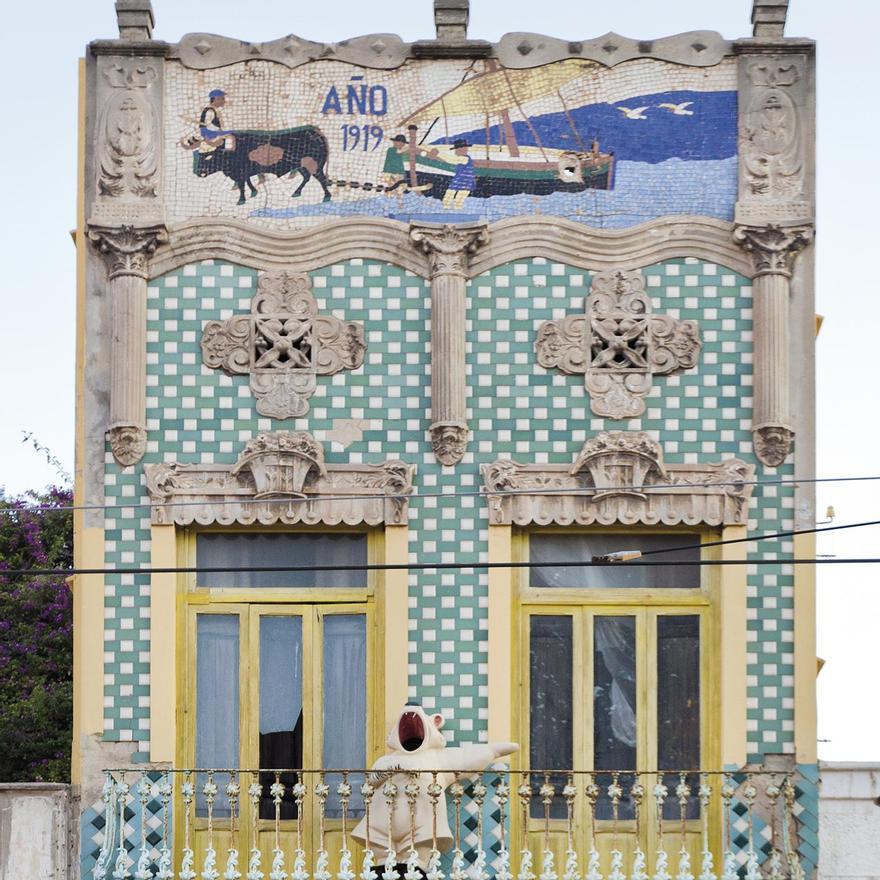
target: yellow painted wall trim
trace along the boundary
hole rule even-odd
[[[747,565],[720,566],[719,579],[718,613],[715,617],[720,651],[719,661],[720,705],[720,746],[722,766],[745,764],[747,756]],[[717,550],[722,560],[746,560],[748,547],[746,543],[721,545]],[[723,530],[722,537],[725,541],[743,538],[747,536],[747,526],[730,526]]]
[[[512,686],[511,671],[514,667],[512,652],[512,569],[499,568],[488,570],[488,736],[490,741],[512,741]],[[510,561],[512,550],[512,528],[508,525],[489,525],[488,558],[489,563]]]
[[[817,716],[816,693],[817,658],[816,651],[816,575],[814,566],[796,566],[794,581],[794,691],[795,699],[794,716],[796,760],[800,763],[814,764],[817,760]],[[815,535],[796,535],[793,547],[795,558],[813,558],[815,554]]]
[[[155,762],[174,762],[177,737],[176,722],[176,697],[175,644],[176,632],[177,576],[173,573],[152,573],[150,579],[150,761]],[[161,568],[174,568],[177,562],[175,525],[151,525],[151,565]]]
[[[384,735],[394,724],[402,707],[408,699],[408,571],[404,569],[385,571],[384,595],[382,599],[384,607],[384,724],[380,744],[384,739]],[[384,541],[385,561],[390,564],[406,564],[408,560],[408,525],[388,525],[385,529]]]
[[[103,691],[103,586],[98,578],[97,590],[94,585],[95,577],[75,577],[72,584],[74,625],[73,670],[74,689],[71,775],[73,784],[79,783],[81,766],[80,741],[84,734],[101,732],[103,727],[102,695]],[[76,248],[76,302],[75,413],[74,505],[82,506],[84,498],[83,474],[85,447],[84,415],[85,347],[86,334],[85,321],[86,310],[85,267],[86,251],[84,210],[85,104],[85,60],[80,58],[78,65],[78,167],[75,240]],[[74,567],[84,567],[87,553],[83,510],[75,510],[73,518],[74,534]],[[86,599],[86,592],[96,592],[101,604],[97,618],[93,617],[96,609]],[[85,632],[100,633],[100,638],[83,639]],[[95,648],[100,659],[95,671]],[[103,552],[103,534],[101,530],[99,544]],[[97,727],[95,717],[95,702],[97,702]],[[99,567],[104,564],[101,557]]]

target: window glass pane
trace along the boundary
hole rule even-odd
[[[239,615],[216,615],[198,614],[197,619],[196,703],[196,766],[202,768],[236,768],[239,763]],[[225,791],[229,778],[229,774],[214,774],[214,781],[219,788],[214,807],[214,817],[229,816],[229,806]],[[201,791],[208,778],[203,774],[196,774],[196,809],[199,816],[207,816],[207,808]]]
[[[323,766],[327,768],[364,768],[366,764],[366,616],[362,614],[331,614],[323,617]],[[360,790],[364,780],[362,774],[350,774],[348,780],[353,789],[348,815],[358,816],[364,813]],[[328,773],[326,781],[330,788],[326,807],[328,817],[342,816],[336,790],[342,775]]]
[[[530,767],[543,770],[573,769],[573,637],[571,616],[555,616],[533,615],[530,619]],[[565,818],[566,808],[560,793],[567,780],[565,774],[551,774],[550,781],[558,793],[551,806],[551,818]],[[544,806],[536,796],[531,802],[532,817],[543,817]],[[543,776],[534,776],[531,783],[535,791],[545,781]]]
[[[643,552],[669,549],[700,543],[699,535],[691,533],[663,534],[610,534],[606,533],[546,534],[534,533],[529,537],[530,561],[536,564],[530,571],[530,586],[548,588],[700,588],[699,547],[647,557],[645,561],[674,561],[675,565],[635,566],[624,563],[613,566],[591,567],[558,567],[551,563],[579,560],[589,562],[593,556],[601,556],[615,551],[637,549]]]
[[[593,691],[594,743],[594,767],[598,770],[635,770],[637,745],[636,668],[636,633],[634,616],[598,616],[594,618]],[[596,807],[596,817],[602,819],[613,818],[612,805],[606,790],[613,779],[612,774],[597,774],[596,781],[602,792]],[[624,790],[624,798],[619,805],[618,818],[634,818],[633,805],[627,794],[633,779],[622,775],[618,782]]]
[[[658,769],[682,770],[698,769],[700,765],[700,656],[699,615],[664,615],[657,618],[657,669]],[[688,774],[687,781],[692,791],[686,810],[686,818],[699,818],[698,788],[698,774]],[[673,795],[665,804],[664,818],[680,818],[680,808],[677,800]],[[663,779],[672,796],[680,780],[679,774],[669,774]]]
[[[197,567],[244,568],[251,566],[309,565],[330,566],[366,565],[367,560],[367,536],[363,534],[330,533],[326,534],[297,533],[202,533],[197,536]],[[367,572],[363,570],[350,571],[280,571],[274,572],[238,571],[200,572],[197,576],[197,585],[207,587],[309,587],[354,588],[367,587]]]
[[[260,620],[259,693],[259,767],[264,768],[303,768],[303,669],[302,618],[298,616],[262,616]],[[285,786],[285,794],[281,804],[281,819],[296,818],[296,808],[291,789],[297,780],[294,774],[281,774],[280,780]],[[269,789],[275,779],[274,774],[261,774],[260,782],[263,786],[260,808],[260,819],[274,819],[275,808]]]

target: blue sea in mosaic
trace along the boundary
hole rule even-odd
[[[671,159],[658,163],[619,161],[616,166],[613,190],[588,190],[581,192],[560,192],[540,196],[525,194],[468,199],[461,210],[444,208],[440,201],[414,193],[348,197],[347,191],[335,195],[331,202],[276,208],[265,207],[251,212],[251,217],[282,219],[298,217],[383,216],[406,221],[419,219],[492,222],[523,215],[545,215],[561,217],[595,227],[622,228],[644,223],[665,215],[688,214],[731,220],[737,191],[737,158],[710,161],[690,161]]]

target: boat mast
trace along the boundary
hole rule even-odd
[[[562,95],[561,88],[556,91],[563,108],[564,113],[570,127],[579,147],[582,152],[588,152],[588,151],[574,123],[573,119]]]
[[[516,158],[520,155],[517,141],[509,113],[507,109],[503,109],[498,112],[504,135],[504,139],[507,145],[510,157]],[[495,59],[487,59],[485,62],[487,72],[499,70],[499,65]]]

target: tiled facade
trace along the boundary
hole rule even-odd
[[[613,63],[571,60],[578,43],[545,64],[514,68],[503,44],[491,58],[425,58],[381,41],[370,46],[387,70],[341,59],[302,63],[239,59],[233,42],[196,35],[166,51],[153,48],[140,0],[132,1],[144,63],[132,65],[111,43],[95,45],[87,77],[88,104],[113,89],[90,140],[85,200],[93,251],[84,259],[80,429],[81,497],[104,510],[87,516],[91,540],[100,533],[105,567],[148,568],[155,563],[146,468],[167,463],[234,466],[245,444],[262,432],[305,431],[323,444],[327,464],[377,464],[393,458],[417,466],[407,517],[410,564],[475,564],[459,570],[411,569],[408,574],[408,695],[446,718],[445,734],[453,744],[489,738],[489,573],[489,510],[480,467],[504,458],[535,465],[570,465],[588,440],[608,431],[644,431],[659,444],[667,465],[693,465],[738,459],[756,468],[746,524],[750,536],[801,528],[813,521],[811,490],[794,484],[812,465],[812,386],[793,377],[796,438],[773,467],[757,429],[788,430],[766,387],[783,381],[760,361],[768,300],[794,283],[810,288],[809,270],[792,261],[810,242],[800,228],[783,253],[789,262],[763,266],[740,233],[782,212],[783,224],[802,223],[810,172],[792,164],[797,150],[749,127],[749,118],[792,100],[784,89],[805,89],[808,65],[751,67],[738,54],[778,52],[781,31],[761,50],[698,34],[689,43],[632,44],[630,51],[651,55]],[[560,122],[569,112],[586,125],[606,117],[603,149],[616,153],[608,184],[580,191],[478,193],[475,182],[459,203],[426,195],[413,164],[398,192],[379,190],[391,137],[473,76],[477,65],[487,84],[497,72],[532,98],[513,129],[524,148],[559,135],[552,149],[567,149]],[[817,775],[809,741],[816,733],[795,711],[813,699],[804,695],[803,648],[796,644],[795,596],[809,595],[793,565],[794,541],[766,539],[747,544],[744,757],[753,770],[779,761],[797,773],[798,849],[808,878],[817,864]],[[611,266],[643,274],[653,314],[697,323],[701,345],[696,367],[653,376],[641,418],[596,417],[584,376],[539,366],[535,344],[543,323],[583,314],[593,279]],[[205,365],[201,344],[206,324],[249,314],[261,274],[289,263],[308,275],[319,313],[362,326],[366,348],[362,366],[318,377],[304,417],[285,419],[260,416],[250,378]],[[104,578],[102,656],[102,711],[77,733],[94,738],[93,751],[121,743],[132,766],[155,761],[150,725],[157,696],[150,651],[166,621],[152,620],[151,575],[146,571]],[[432,348],[432,310],[443,273],[405,237],[419,224],[488,224],[488,239],[506,255],[467,279],[463,334],[468,448],[455,466],[443,466],[432,440],[434,376],[448,367]],[[224,124],[250,152],[253,174],[192,173],[207,164],[233,161],[207,137],[199,112],[209,93],[230,97]],[[330,97],[353,81],[384,90],[382,113],[365,114],[373,147],[358,153]],[[289,150],[314,128],[330,143],[329,198],[313,179],[293,203]],[[105,822],[94,759],[83,750],[82,876],[94,870]],[[456,139],[478,154],[482,105],[470,106],[466,89],[454,125],[438,128],[424,144],[451,156]],[[762,203],[767,188],[747,157],[755,143],[802,178],[803,192]],[[375,236],[361,245],[380,253],[400,243],[399,259],[322,255],[322,223],[331,249],[337,235]],[[518,218],[552,226],[540,234],[568,258],[549,258],[496,222]],[[794,298],[791,351],[810,352],[810,299]],[[730,832],[741,866],[750,836],[744,806],[735,801]],[[499,851],[499,815],[492,804],[483,812],[492,868]],[[135,797],[127,808],[125,847],[140,846],[140,805]],[[157,846],[165,817],[154,797],[147,805],[148,844]],[[142,114],[133,147],[109,132],[133,115]],[[768,859],[773,828],[756,814],[752,831]],[[143,382],[124,358],[142,344],[147,352]],[[133,154],[139,163],[134,178],[113,175],[107,155],[125,166]],[[474,861],[474,805],[463,818],[463,838]],[[294,164],[314,171],[315,156],[297,156]],[[501,132],[486,113],[485,140]],[[99,686],[83,678],[75,684],[84,706],[83,690]],[[442,270],[462,284],[467,269]],[[288,140],[254,140],[275,130]],[[754,264],[734,249],[735,234]],[[257,194],[244,199],[252,175]],[[386,57],[404,52],[396,67]]]

